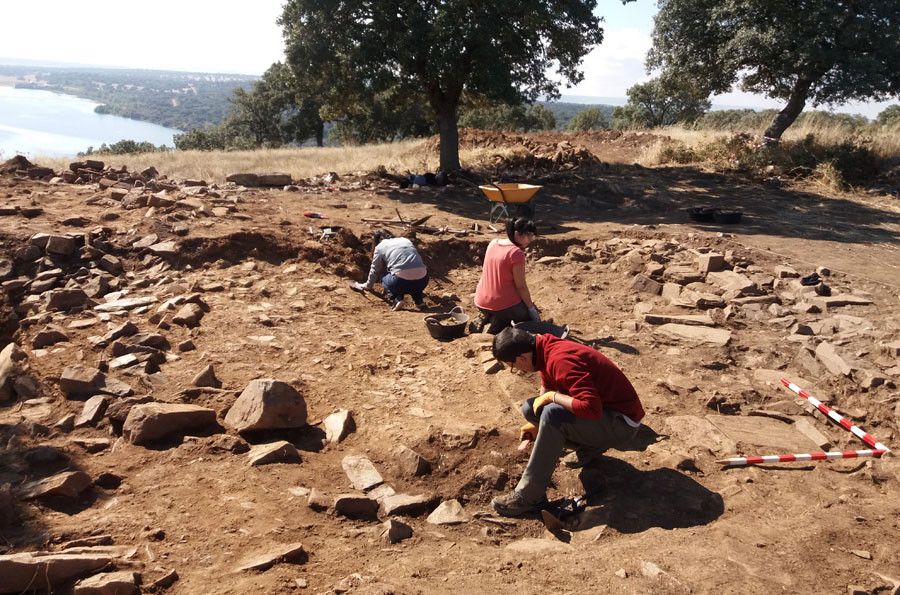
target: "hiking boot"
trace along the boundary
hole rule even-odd
[[[527,501],[519,492],[515,490],[507,494],[496,497],[491,502],[494,509],[498,514],[508,517],[519,517],[531,514],[536,514],[547,501],[532,503]]]
[[[397,311],[401,310],[403,305],[403,301],[399,300],[396,300],[391,307],[392,312],[393,311]]]

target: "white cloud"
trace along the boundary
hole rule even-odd
[[[574,87],[562,90],[565,95],[624,97],[628,88],[637,83],[646,81],[650,78],[645,71],[644,62],[647,52],[651,46],[650,35],[636,28],[611,29],[607,28],[603,43],[588,54],[583,62],[582,67],[585,77],[583,81]]]

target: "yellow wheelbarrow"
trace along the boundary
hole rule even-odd
[[[516,215],[530,218],[534,216],[533,200],[535,195],[542,187],[538,185],[515,183],[502,183],[500,184],[489,184],[478,186],[486,198],[492,203],[489,220],[493,223],[510,218],[509,205],[515,205]]]

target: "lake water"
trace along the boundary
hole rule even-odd
[[[71,96],[44,91],[0,86],[0,155],[4,160],[18,153],[31,157],[36,155],[59,156],[73,156],[91,146],[97,149],[103,143],[110,144],[126,139],[174,147],[173,136],[181,131],[145,122],[109,115],[97,114],[93,111],[97,104],[91,101]]]

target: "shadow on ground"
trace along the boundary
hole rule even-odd
[[[684,473],[668,468],[660,468],[647,471],[638,469],[626,462],[612,457],[603,457],[600,461],[582,470],[579,476],[587,492],[594,494],[588,501],[592,506],[575,520],[575,530],[585,530],[603,523],[621,533],[639,533],[654,527],[666,529],[684,528],[707,524],[718,518],[724,511],[724,503],[721,495],[708,489]]]
[[[900,240],[900,214],[858,201],[828,196],[755,182],[735,174],[705,172],[693,167],[646,168],[638,165],[613,164],[593,171],[549,175],[545,181],[540,178],[526,181],[545,185],[535,198],[535,219],[542,235],[551,235],[572,229],[568,224],[608,222],[627,224],[688,224],[707,231],[735,232],[853,243],[894,243]],[[466,185],[442,188],[426,187],[416,190],[393,190],[386,195],[402,203],[428,203],[440,210],[476,220],[487,221],[491,204],[477,187]],[[743,222],[735,225],[695,223],[687,217],[686,208],[704,206],[744,212]]]

